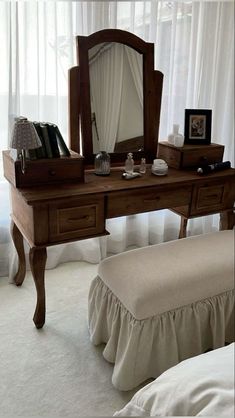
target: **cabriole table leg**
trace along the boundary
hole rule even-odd
[[[37,329],[42,328],[45,322],[45,285],[44,281],[45,267],[47,257],[47,253],[46,248],[38,248],[34,247],[30,249],[29,258],[31,269],[35,284],[37,293],[37,302],[33,320]]]
[[[224,230],[231,229],[234,227],[235,223],[235,212],[232,210],[228,211],[222,212],[220,214],[220,230]]]
[[[178,239],[185,238],[186,238],[187,234],[187,227],[188,219],[183,216],[181,216],[180,229],[180,230],[179,234]]]
[[[23,237],[20,231],[12,219],[11,224],[11,234],[13,241],[15,247],[17,252],[18,258],[18,270],[14,278],[14,281],[17,286],[21,286],[24,280],[26,272],[26,265],[24,248]]]

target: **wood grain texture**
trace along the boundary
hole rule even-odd
[[[23,281],[25,270],[25,259],[23,251],[23,235],[31,246],[30,255],[30,264],[35,283],[37,294],[37,303],[34,317],[34,321],[37,328],[41,328],[45,321],[45,294],[44,275],[46,259],[46,246],[108,234],[105,228],[105,220],[112,217],[127,215],[166,208],[170,208],[181,216],[181,225],[179,238],[186,237],[187,218],[221,212],[221,229],[232,228],[234,223],[233,208],[235,197],[235,169],[229,169],[220,172],[212,173],[205,177],[201,177],[194,172],[170,169],[168,175],[160,177],[151,174],[150,166],[147,166],[147,172],[141,177],[129,181],[122,179],[123,170],[119,168],[111,170],[110,176],[106,177],[96,176],[92,170],[85,173],[85,182],[78,185],[64,182],[60,186],[56,185],[41,186],[22,189],[11,188],[12,202],[13,238],[19,257],[19,269],[15,279],[19,286]]]
[[[45,286],[44,281],[45,267],[47,255],[46,248],[34,248],[36,247],[30,249],[29,257],[30,265],[37,293],[37,300],[36,307],[33,319],[35,325],[38,329],[42,328],[45,322],[45,306],[46,302],[45,297]]]
[[[221,213],[220,214],[220,230],[233,229],[233,228],[235,225],[235,213],[234,209],[232,210],[225,211]]]
[[[69,69],[68,78],[68,112],[69,116],[68,120],[69,128],[69,145],[72,150],[80,154],[80,79],[79,66],[76,66]]]
[[[231,189],[232,185],[231,181],[216,180],[212,181],[204,180],[204,183],[197,186],[196,184],[194,187],[190,215],[195,216],[208,214],[208,212],[213,213],[219,212],[227,209],[233,205],[235,192]]]
[[[80,155],[71,151],[71,156],[62,156],[59,158],[47,158],[35,160],[26,160],[26,169],[25,174],[22,173],[19,159],[15,162],[10,156],[10,151],[3,151],[4,175],[9,182],[18,188],[28,187],[40,185],[56,184],[56,183],[60,184],[61,181],[66,181],[79,183],[84,181],[84,158]]]
[[[11,220],[11,234],[13,241],[15,247],[17,252],[18,258],[18,269],[16,274],[14,278],[14,281],[17,286],[21,286],[24,280],[26,272],[26,266],[25,255],[24,250],[23,237],[20,231],[17,227],[13,220],[12,222]]]
[[[42,245],[48,242],[48,206],[44,204],[39,203],[32,206],[28,205],[20,191],[12,186],[11,188],[12,208],[12,218],[26,240],[34,245]]]
[[[211,164],[223,161],[224,148],[223,145],[211,143],[210,145],[190,145],[186,144],[182,147],[176,147],[168,143],[168,141],[163,141],[158,143],[158,158],[162,159],[166,161],[169,167],[178,169],[197,168],[204,164]]]
[[[63,200],[51,203],[49,206],[49,240],[51,243],[74,239],[80,239],[84,237],[106,234],[105,226],[104,203],[104,197],[102,193],[101,195],[89,197],[81,197],[78,199],[72,199],[65,201]]]
[[[169,187],[161,190],[155,187],[150,187],[146,190],[147,189],[129,191],[129,193],[123,192],[117,192],[110,195],[108,199],[107,212],[107,218],[111,218],[121,216],[129,215],[157,210],[165,208],[169,208],[173,207],[177,204],[188,205],[190,204],[191,194],[191,186],[182,186],[175,189]]]
[[[80,95],[79,112],[81,120],[81,128],[83,143],[83,154],[85,158],[85,165],[90,167],[94,162],[94,157],[92,141],[91,107],[90,98],[90,86],[88,56],[89,49],[100,43],[107,42],[115,42],[123,44],[135,50],[143,56],[143,110],[144,132],[144,151],[133,152],[135,161],[139,162],[143,156],[149,163],[156,155],[157,149],[160,115],[163,78],[163,74],[159,71],[154,71],[154,44],[146,42],[137,36],[129,32],[117,29],[106,29],[94,33],[88,36],[76,36],[77,52],[77,62],[79,66],[79,91]],[[77,87],[78,80],[75,74],[73,83],[73,75],[71,72],[69,84],[70,96],[69,115],[70,127],[74,122],[76,126],[71,130],[75,133],[74,138],[78,129],[78,118],[75,117],[77,106],[77,99],[72,98],[77,94],[73,92]],[[125,152],[114,152],[112,155],[111,165],[119,164],[125,160]]]
[[[187,230],[188,218],[186,218],[183,216],[181,216],[180,227],[179,235],[178,237],[179,239],[184,238],[186,238],[187,234]]]
[[[159,189],[163,189],[167,187],[176,188],[180,186],[203,185],[206,183],[211,184],[218,182],[225,183],[229,182],[233,186],[235,183],[235,169],[228,169],[220,172],[212,173],[205,177],[201,177],[194,171],[178,170],[171,168],[168,171],[168,175],[164,176],[156,176],[151,173],[150,166],[147,166],[147,173],[141,177],[128,181],[123,179],[122,175],[124,168],[120,167],[116,169],[111,169],[110,176],[104,177],[96,176],[93,170],[85,171],[84,183],[80,184],[72,184],[68,182],[63,182],[59,185],[54,185],[42,186],[20,189],[20,193],[22,197],[28,205],[34,205],[37,203],[44,203],[58,199],[62,199],[66,198],[71,199],[81,196],[96,195],[102,193],[108,195],[118,191],[124,191],[128,192],[135,189],[143,190],[153,186]],[[231,195],[229,201],[234,195],[234,186],[231,188]],[[231,206],[231,201],[228,202]]]

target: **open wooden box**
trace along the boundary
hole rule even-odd
[[[11,151],[3,151],[3,161],[4,175],[9,182],[18,188],[30,187],[40,185],[44,185],[63,182],[84,182],[84,157],[72,151],[71,151],[71,156],[62,156],[59,158],[52,158],[33,160],[27,160],[26,170],[25,174],[22,173],[20,160],[14,160],[11,155]]]

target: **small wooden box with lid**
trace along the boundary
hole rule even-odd
[[[157,154],[158,158],[165,160],[169,167],[180,169],[191,169],[196,168],[203,164],[211,164],[223,161],[224,146],[219,144],[212,143],[208,145],[191,145],[186,144],[182,147],[177,147],[171,144],[167,141],[163,141],[158,143],[158,150]]]

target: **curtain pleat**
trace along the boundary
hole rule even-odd
[[[174,123],[179,124],[182,134],[184,129],[184,108],[212,108],[212,136],[213,142],[225,144],[224,159],[234,162],[234,1],[167,1],[149,0],[151,1],[108,2],[73,1],[43,2],[0,2],[1,77],[0,82],[0,151],[7,148],[15,116],[23,115],[32,120],[49,121],[58,124],[63,136],[67,142],[68,124],[67,96],[68,92],[68,69],[76,64],[75,35],[87,35],[103,28],[117,28],[129,31],[155,44],[155,68],[164,73],[164,79],[159,139],[164,140],[170,132]],[[177,238],[179,227],[179,217],[167,210],[145,214],[108,220],[107,228],[112,235],[103,238],[90,240],[87,246],[80,242],[71,244],[58,250],[54,247],[48,251],[48,267],[53,267],[62,260],[71,259],[85,259],[96,263],[108,253],[120,252],[131,246],[141,246]],[[12,246],[9,231],[9,201],[8,186],[3,177],[3,171],[0,157],[0,275],[6,275],[11,264],[10,275],[14,274],[15,264],[13,255],[9,264],[6,255],[7,246]],[[189,220],[188,234],[192,235],[218,229],[219,217],[214,216]]]

